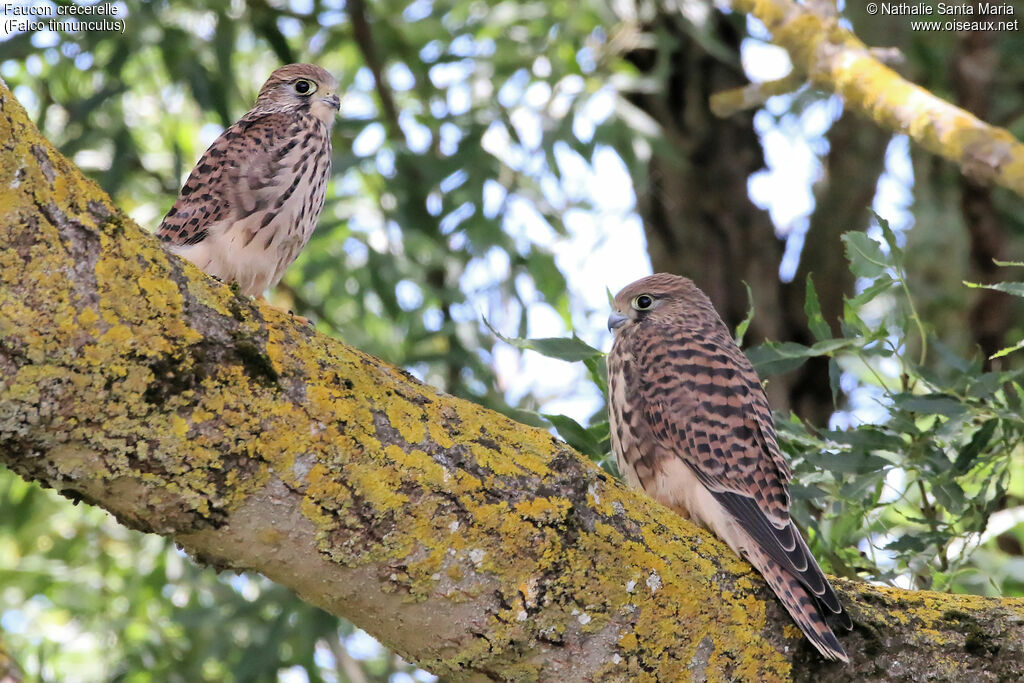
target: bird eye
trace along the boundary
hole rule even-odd
[[[637,310],[649,310],[653,305],[654,299],[651,295],[643,294],[634,298],[632,302],[632,307]]]
[[[309,95],[316,91],[316,86],[312,81],[305,79],[300,79],[295,82],[293,86],[296,92],[301,95]]]

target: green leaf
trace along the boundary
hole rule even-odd
[[[754,304],[754,300],[751,288],[748,283],[744,281],[743,283],[746,288],[749,304],[746,316],[737,326],[735,332],[735,340],[737,345],[741,347],[746,332],[754,316],[755,309]]]
[[[524,259],[526,267],[538,289],[542,293],[544,300],[552,306],[561,314],[564,321],[569,322],[566,292],[568,288],[564,277],[556,264],[554,256],[535,247],[530,252]]]
[[[869,472],[854,477],[849,481],[844,483],[840,490],[839,497],[845,500],[851,501],[860,501],[866,499],[877,499],[878,494],[885,476],[886,469],[877,471]]]
[[[1024,338],[1016,344],[1012,346],[1004,348],[998,351],[989,357],[992,360],[1002,357],[1021,349],[1024,348]]]
[[[961,514],[966,507],[965,492],[955,481],[942,481],[932,485],[931,490],[933,495],[938,503],[951,513],[956,514]]]
[[[785,373],[801,366],[811,355],[809,347],[793,342],[765,342],[767,343],[746,351],[746,355],[760,375],[765,376]]]
[[[957,417],[967,412],[968,407],[956,397],[936,394],[928,395],[904,394],[894,396],[894,407],[907,411],[927,415],[940,415],[948,417]]]
[[[592,356],[592,357],[584,359],[584,363],[592,380],[603,394],[607,395],[608,390],[607,371],[607,364],[604,358],[599,356]]]
[[[835,474],[859,474],[876,473],[892,467],[892,462],[880,456],[868,453],[855,451],[843,453],[823,455],[817,455],[807,458],[808,462],[823,470],[829,471]]]
[[[804,485],[796,483],[790,485],[790,492],[791,496],[794,501],[802,500],[817,501],[823,501],[828,497],[828,493],[823,489],[817,486],[811,485]]]
[[[864,452],[877,451],[884,451],[892,453],[900,453],[905,449],[907,444],[901,436],[872,425],[861,425],[859,428],[842,431],[829,431],[825,433],[826,438],[839,444],[845,444],[858,451]],[[886,464],[892,464],[888,460]]]
[[[891,276],[886,273],[877,278],[859,294],[851,298],[845,298],[846,310],[855,312],[884,292],[892,287],[895,282]]]
[[[575,420],[565,415],[542,414],[554,427],[562,439],[579,452],[593,458],[602,458],[606,452],[601,446],[597,438]]]
[[[804,309],[808,319],[808,326],[815,338],[819,341],[832,338],[832,331],[829,325],[824,319],[821,312],[819,300],[812,278],[811,273],[808,273],[806,280],[805,297],[805,305]]]
[[[929,347],[936,352],[940,357],[943,367],[955,369],[958,373],[963,374],[980,371],[980,364],[974,364],[962,357],[939,339],[929,338]]]
[[[1004,391],[1006,405],[1015,411],[1020,412],[1024,404],[1024,389],[1018,381],[1011,381],[1010,386],[1013,390],[1012,392],[1008,390]]]
[[[605,355],[600,350],[596,349],[580,339],[574,334],[568,338],[549,338],[527,339],[515,337],[507,337],[499,333],[487,320],[483,319],[484,323],[493,334],[506,343],[517,348],[535,351],[545,356],[569,362],[576,362]]]
[[[994,434],[999,422],[999,418],[993,418],[984,423],[980,429],[975,432],[970,441],[959,453],[953,465],[953,471],[955,475],[961,475],[967,472],[971,467],[977,457],[988,444]]]
[[[903,250],[899,247],[895,233],[891,229],[888,221],[873,211],[872,212],[882,231],[884,239],[890,250],[890,257],[894,264],[898,264],[902,262]]]
[[[869,237],[866,233],[851,231],[843,234],[841,238],[845,245],[846,256],[850,263],[850,270],[859,277],[874,279],[882,275],[887,269],[893,265],[891,261],[883,252],[879,243]]]
[[[966,392],[968,397],[979,399],[988,399],[993,396],[1002,388],[1005,383],[1018,376],[1020,371],[1006,373],[1000,372],[990,372],[974,376],[970,378],[970,383]]]
[[[822,356],[831,356],[837,351],[848,348],[855,348],[859,342],[848,339],[827,339],[816,343],[813,347],[809,347],[793,342],[767,342],[746,352],[748,358],[762,376],[780,374],[793,370],[803,364],[808,358]]]
[[[975,283],[967,281],[962,281],[968,288],[981,289],[986,289],[998,291],[1020,297],[1024,297],[1024,283],[1016,282],[1003,282],[992,284]]]
[[[548,338],[511,340],[510,343],[523,349],[533,350],[546,356],[570,362],[575,362],[601,356],[602,352],[589,345],[574,334],[571,338]]]
[[[839,391],[840,391],[841,370],[838,363],[835,358],[830,358],[828,365],[829,379],[830,387],[833,403],[833,408],[837,407]]]
[[[809,349],[808,356],[834,355],[836,351],[845,349],[856,348],[859,344],[858,340],[842,339],[827,339],[816,343]]]
[[[899,552],[904,551],[921,552],[925,550],[929,544],[924,539],[914,535],[907,534],[898,538],[885,546],[885,549]]]

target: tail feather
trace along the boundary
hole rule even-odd
[[[754,544],[746,553],[750,562],[758,569],[793,619],[808,639],[823,656],[829,659],[845,662],[849,661],[847,654],[827,622],[826,618],[843,620],[840,623],[853,625],[848,614],[843,611],[841,607],[836,611],[822,603],[821,599],[808,591],[798,576],[793,575]]]
[[[849,615],[843,608],[838,597],[811,553],[806,543],[793,524],[791,522],[790,527],[796,536],[799,545],[808,561],[808,566],[806,570],[798,573],[797,578],[805,587],[809,589],[818,602],[819,607],[825,607],[828,611],[824,613],[826,620],[840,624],[846,631],[853,627],[852,621]]]

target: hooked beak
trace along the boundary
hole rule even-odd
[[[609,331],[613,331],[624,324],[629,320],[629,317],[613,311],[609,316],[607,324]]]
[[[321,101],[328,105],[336,110],[340,110],[340,97],[336,94],[325,98],[321,98]]]

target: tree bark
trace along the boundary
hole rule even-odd
[[[992,283],[1002,279],[997,260],[1006,260],[1010,250],[1007,243],[1012,232],[1005,223],[996,204],[992,187],[963,176],[959,184],[962,214],[969,241],[969,279],[974,282]],[[994,77],[1001,67],[991,31],[968,31],[960,41],[953,59],[952,78],[959,104],[979,117],[988,118],[991,111]],[[969,327],[975,344],[981,349],[985,371],[1007,364],[1005,359],[996,360],[994,368],[991,356],[1013,343],[1006,338],[1015,325],[1020,311],[1016,301],[993,290],[984,289],[975,291],[969,314]]]
[[[361,353],[233,292],[173,255],[116,209],[107,196],[41,137],[0,80],[0,429],[0,462],[24,477],[109,511],[127,526],[172,537],[199,561],[224,569],[257,571],[295,590],[304,600],[351,620],[411,661],[452,679],[537,680],[785,680],[978,680],[1013,677],[1024,653],[1024,602],[896,590],[847,581],[835,582],[858,627],[841,638],[854,661],[847,667],[826,664],[814,653],[750,567],[708,534],[647,499],[628,491],[552,436],[425,386],[401,370]]]

